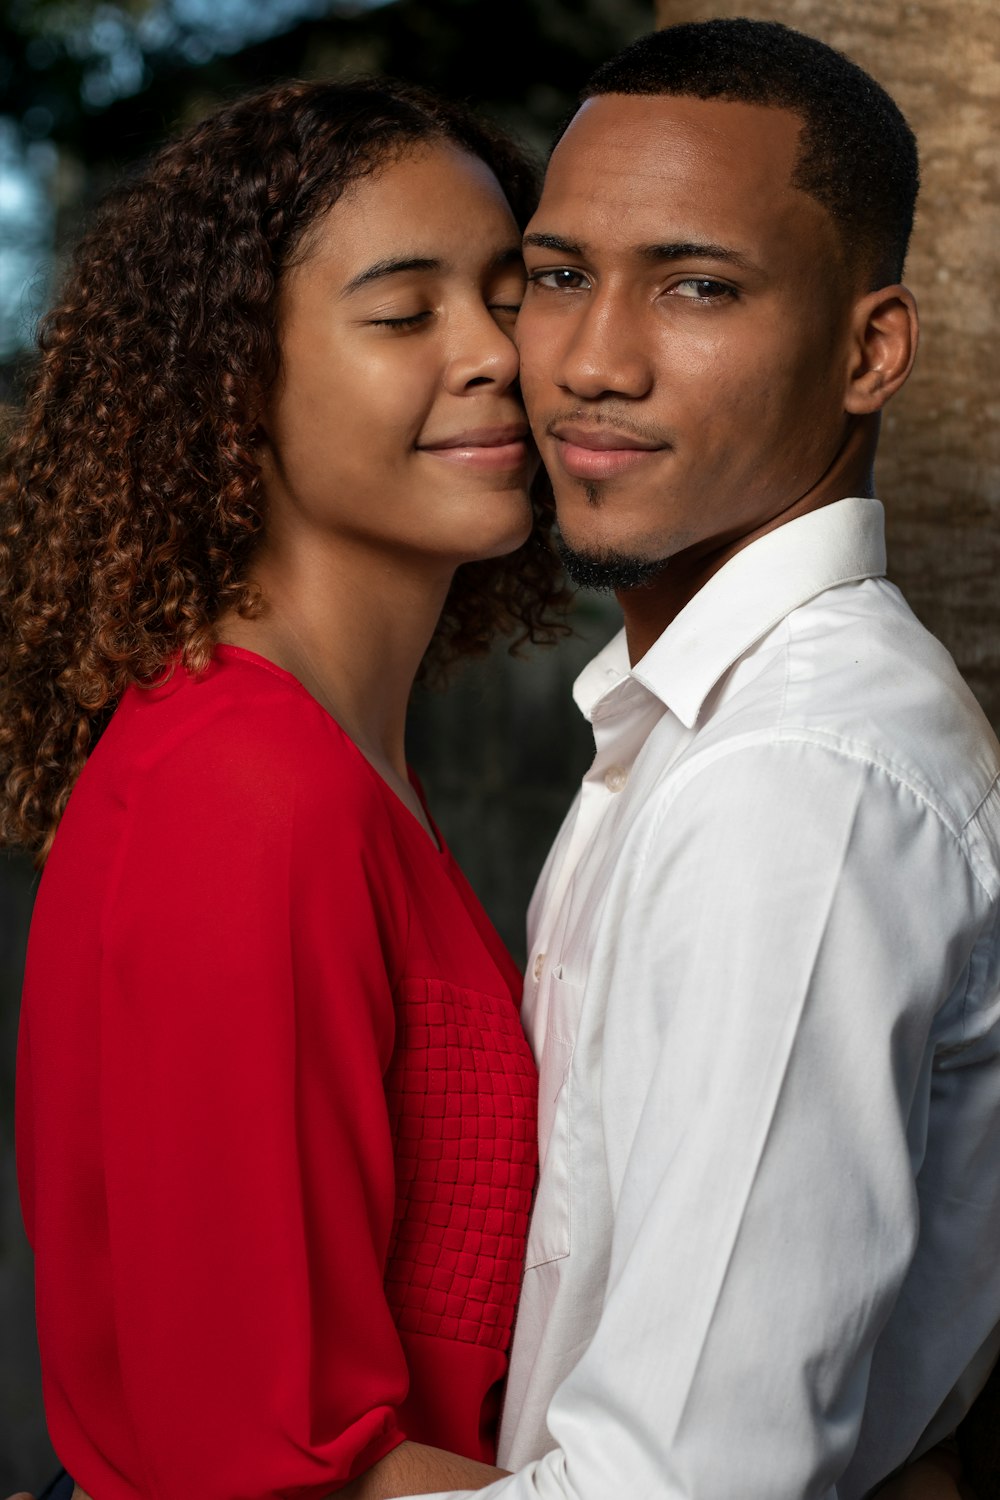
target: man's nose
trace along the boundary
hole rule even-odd
[[[653,366],[649,351],[645,346],[642,323],[618,298],[594,298],[582,311],[564,350],[556,376],[558,382],[575,395],[585,399],[595,399],[610,395],[638,399],[648,394],[653,382]]]

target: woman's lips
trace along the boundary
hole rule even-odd
[[[486,471],[503,471],[520,469],[526,465],[529,453],[526,427],[511,427],[474,429],[437,442],[419,444],[420,451],[448,462]]]

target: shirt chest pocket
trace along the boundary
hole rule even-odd
[[[528,1236],[525,1269],[566,1257],[570,1252],[572,1208],[571,1177],[572,1153],[572,1067],[576,1032],[579,1019],[580,987],[564,980],[556,972],[548,978],[550,989],[545,1036],[539,1066],[538,1119],[540,1176]]]

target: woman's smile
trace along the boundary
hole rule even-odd
[[[449,462],[487,471],[520,470],[526,465],[530,448],[527,424],[512,424],[496,428],[482,427],[446,438],[421,442],[417,446],[420,451]]]

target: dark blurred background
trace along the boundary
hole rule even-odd
[[[994,0],[759,0],[752,5],[733,0],[380,0],[116,0],[0,0],[0,405],[14,406],[35,323],[58,281],[60,264],[93,202],[124,167],[155,149],[175,127],[195,121],[218,101],[275,78],[369,71],[393,73],[468,100],[542,153],[594,64],[654,24],[745,12],[794,24],[845,49],[892,91],[918,130],[924,161],[924,195],[908,277],[924,312],[925,339],[918,373],[887,420],[879,475],[890,516],[890,568],[923,619],[945,640],[995,723],[1000,723],[1000,450],[994,318],[1000,256],[998,160],[990,122],[1000,70],[1000,32]],[[589,753],[589,737],[570,700],[571,680],[617,625],[616,608],[605,600],[579,598],[573,639],[513,662],[503,651],[465,669],[445,693],[420,693],[412,717],[410,752],[448,839],[512,950],[523,959],[523,915],[530,889]],[[13,1066],[21,966],[35,878],[27,860],[0,852],[0,1493],[41,1481],[54,1463],[44,1430],[34,1343],[30,1264],[17,1205],[12,1146]]]

